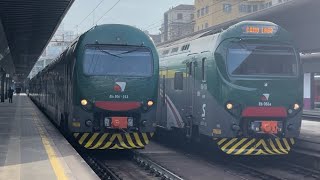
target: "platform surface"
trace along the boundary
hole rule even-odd
[[[95,179],[99,179],[98,177],[68,142],[52,124],[24,93],[13,97],[13,103],[0,103],[0,179],[13,180],[30,180],[43,179],[47,180],[56,179],[84,179],[88,180]]]
[[[303,120],[302,123],[300,137],[298,138],[305,140],[314,142],[319,143],[320,143],[320,119],[319,122],[315,121]]]

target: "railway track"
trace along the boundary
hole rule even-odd
[[[109,157],[108,153],[104,152],[105,153],[89,153],[83,152],[81,154],[86,161],[92,168],[96,173],[102,180],[139,180],[143,179],[150,180],[182,180],[182,178],[154,162],[149,159],[143,155],[142,155],[137,151],[133,150],[126,153],[127,154],[120,153],[117,158],[112,152],[112,158]]]

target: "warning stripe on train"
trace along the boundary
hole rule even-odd
[[[142,148],[146,145],[148,144],[154,133],[74,133],[73,135],[77,142],[82,146],[88,149],[137,149]]]
[[[224,152],[230,155],[279,155],[288,154],[295,142],[296,141],[292,138],[272,138],[268,139],[244,138],[220,138],[222,139],[217,139],[217,143],[219,148]]]

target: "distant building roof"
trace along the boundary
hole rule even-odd
[[[170,11],[175,10],[194,10],[195,9],[194,5],[181,4],[177,6],[172,8],[173,9],[168,10]]]

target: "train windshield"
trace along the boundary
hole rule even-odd
[[[151,76],[152,72],[152,66],[153,68],[152,62],[153,60],[151,52],[148,48],[144,47],[124,46],[92,46],[85,49],[84,57],[83,70],[86,75],[95,76],[115,75],[126,76]]]
[[[227,66],[229,74],[234,75],[246,75],[269,76],[293,76],[297,75],[298,69],[297,64],[298,66],[297,58],[294,50],[292,47],[261,44],[234,43],[229,47],[227,57]]]

